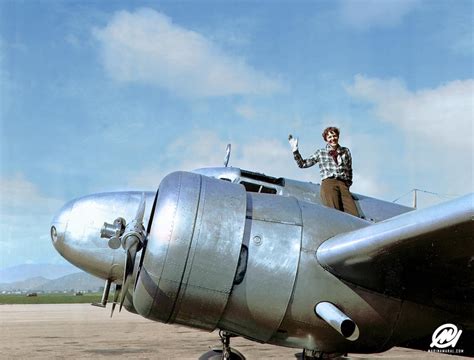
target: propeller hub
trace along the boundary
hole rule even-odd
[[[115,219],[113,225],[106,222],[104,224],[100,231],[101,238],[109,239],[108,246],[112,249],[118,249],[121,244],[120,236],[121,237],[125,230],[126,220],[120,217]]]
[[[109,239],[108,242],[108,246],[113,249],[117,249],[121,246],[125,250],[126,254],[124,270],[124,275],[120,292],[121,297],[120,302],[120,311],[121,309],[131,281],[131,276],[133,273],[135,266],[136,253],[142,249],[146,238],[146,232],[143,224],[143,220],[145,208],[145,195],[143,192],[135,217],[130,223],[126,224],[126,221],[120,217],[115,220],[113,224],[105,222],[100,232],[101,238]]]

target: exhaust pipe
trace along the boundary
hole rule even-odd
[[[319,302],[315,307],[315,313],[348,340],[353,341],[357,340],[359,336],[359,330],[355,322],[346,315],[335,306],[331,303],[327,302]]]

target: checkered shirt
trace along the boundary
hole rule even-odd
[[[319,163],[320,175],[322,180],[329,178],[335,178],[340,179],[346,182],[349,187],[352,183],[352,159],[351,154],[348,148],[339,146],[337,149],[338,155],[337,160],[337,164],[329,153],[331,149],[328,144],[325,148],[319,149],[307,159],[303,159],[298,150],[293,153],[298,166],[301,168],[307,168]]]

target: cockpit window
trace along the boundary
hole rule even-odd
[[[241,170],[241,177],[245,177],[259,181],[281,186],[285,186],[285,183],[284,178],[277,178],[268,176],[263,174],[257,173],[252,172],[244,170]]]
[[[245,181],[241,181],[240,184],[242,184],[248,192],[264,193],[271,194],[275,194],[277,193],[276,189],[264,186],[259,184],[247,182]]]

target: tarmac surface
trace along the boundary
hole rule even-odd
[[[86,304],[64,304],[60,305],[0,305],[0,359],[164,359],[197,359],[211,348],[220,344],[218,332],[209,333],[180,326],[163,324],[151,321],[123,310],[110,318],[110,307],[103,309]],[[231,340],[231,346],[245,355],[247,360],[268,359],[286,360],[296,359],[301,350],[257,343],[238,337]],[[384,353],[367,355],[357,354],[349,354],[349,359],[414,359],[441,360],[470,359],[465,357],[416,351],[400,348],[394,348]]]

